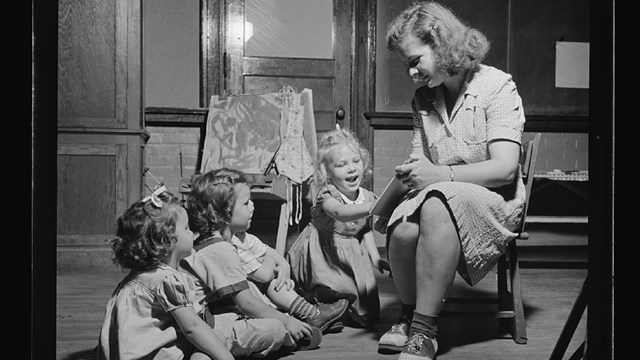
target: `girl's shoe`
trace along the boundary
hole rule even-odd
[[[423,334],[419,333],[416,333],[410,337],[400,355],[398,360],[435,360],[438,347],[437,340],[430,338]]]
[[[322,333],[327,333],[327,330],[331,328],[332,324],[338,320],[347,310],[349,303],[347,299],[339,299],[331,304],[323,303],[319,303],[315,305],[317,307],[317,311],[315,315],[306,321],[310,326],[319,328]]]

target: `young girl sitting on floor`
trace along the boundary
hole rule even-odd
[[[254,206],[250,198],[251,192],[244,173],[236,169],[222,168],[205,174],[197,180],[188,199],[188,206],[195,228],[218,234],[236,248],[242,266],[254,295],[275,308],[287,311],[291,315],[326,333],[334,321],[341,317],[347,309],[348,301],[341,298],[329,304],[311,304],[295,292],[294,283],[290,277],[290,266],[282,255],[253,235],[246,232],[250,227]],[[203,226],[203,222],[209,225]]]
[[[331,302],[339,298],[347,298],[352,302],[346,320],[354,326],[370,326],[378,322],[380,306],[378,291],[373,268],[381,272],[389,269],[387,262],[381,258],[374,240],[369,212],[375,200],[375,194],[359,186],[369,171],[369,153],[358,141],[354,134],[346,130],[338,128],[322,136],[318,151],[318,175],[320,183],[324,185],[319,191],[311,210],[312,219],[293,244],[287,254],[287,258],[291,266],[292,277],[307,296],[321,302]]]
[[[177,270],[179,260],[191,253],[195,236],[188,227],[188,215],[177,198],[164,190],[163,186],[148,197],[134,204],[119,217],[116,236],[111,242],[114,255],[114,262],[130,272],[117,286],[106,307],[106,313],[99,339],[97,358],[101,359],[219,359],[232,360],[233,356],[227,348],[222,334],[210,327],[200,316],[203,307],[195,301],[195,278]]]

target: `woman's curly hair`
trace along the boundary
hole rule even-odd
[[[109,240],[113,251],[112,261],[123,269],[142,270],[157,266],[166,256],[170,255],[170,246],[176,241],[175,228],[181,205],[179,199],[169,192],[161,192],[157,197],[162,203],[161,207],[156,206],[151,199],[136,202],[127,209],[117,220],[116,238]]]
[[[326,164],[330,159],[330,154],[337,148],[344,146],[351,148],[354,152],[359,153],[363,162],[364,172],[363,176],[370,176],[373,172],[371,168],[371,156],[367,148],[362,145],[354,133],[345,129],[339,128],[328,132],[323,135],[319,142],[317,155],[318,161],[318,166],[315,176],[318,184],[325,184],[329,181],[326,168]]]
[[[233,213],[233,209],[236,199],[235,188],[235,184],[248,183],[245,174],[238,170],[227,168],[220,168],[222,169],[212,170],[196,178],[192,181],[191,192],[187,199],[186,207],[189,218],[189,224],[191,229],[202,237],[210,236],[212,232],[223,229],[230,223]]]
[[[425,44],[430,46],[434,52],[437,65],[450,76],[457,74],[465,70],[476,70],[484,59],[490,48],[490,43],[484,34],[478,30],[466,25],[447,8],[435,2],[416,2],[401,13],[389,24],[386,37],[388,50],[397,51],[406,35],[411,34],[420,40]]]

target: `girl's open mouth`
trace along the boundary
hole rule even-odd
[[[353,176],[345,178],[345,181],[350,183],[354,183],[358,181],[359,177],[360,176],[356,175],[354,176]]]

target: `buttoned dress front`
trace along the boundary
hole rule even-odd
[[[424,86],[417,89],[412,102],[413,116],[413,130],[412,153],[424,155],[436,165],[452,165],[455,173],[455,165],[478,163],[489,159],[488,144],[493,141],[504,140],[521,143],[525,119],[521,99],[510,75],[490,66],[481,65],[478,71],[468,73],[450,117],[446,109],[443,86],[432,88]],[[493,268],[511,240],[518,236],[515,232],[520,222],[525,201],[525,189],[519,170],[517,177],[511,184],[496,188],[488,188],[475,184],[457,181],[450,181],[434,183],[421,190],[410,190],[388,219],[388,230],[398,222],[415,213],[429,196],[438,196],[445,200],[454,218],[460,241],[464,262],[457,268],[460,275],[472,286],[476,284]]]

